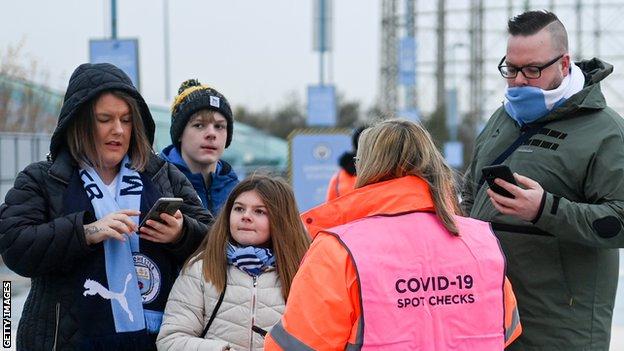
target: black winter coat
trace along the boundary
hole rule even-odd
[[[122,349],[142,349],[153,346],[154,335],[144,339],[145,332],[127,333],[127,338],[106,339],[105,334],[109,334],[113,321],[109,302],[95,304],[93,297],[84,297],[82,285],[87,277],[95,277],[106,282],[103,244],[87,246],[82,225],[94,221],[93,210],[79,179],[76,165],[67,153],[61,153],[54,162],[40,162],[32,164],[19,174],[12,189],[6,195],[5,202],[0,208],[0,252],[7,266],[20,275],[32,278],[31,289],[25,304],[17,335],[17,347],[21,350],[83,349],[109,348]],[[145,248],[155,255],[165,256],[171,264],[159,266],[163,281],[160,296],[150,309],[163,310],[178,269],[199,245],[208,229],[207,225],[211,220],[211,216],[202,206],[193,188],[184,175],[174,166],[154,156],[143,173],[144,192],[141,198],[141,213],[146,214],[158,197],[181,197],[185,200],[181,210],[184,215],[184,225],[181,240],[175,244],[156,244],[140,239],[141,252]]]
[[[110,301],[99,296],[85,296],[85,281],[90,278],[108,287],[103,243],[87,245],[83,225],[96,221],[93,209],[78,173],[79,167],[68,151],[66,144],[66,132],[72,120],[85,114],[77,112],[103,93],[112,90],[123,91],[136,100],[148,140],[152,143],[154,136],[154,123],[146,104],[127,76],[115,66],[108,64],[83,64],[72,73],[56,129],[51,140],[49,160],[32,164],[18,174],[13,188],[6,194],[5,203],[0,206],[0,254],[9,268],[19,274],[31,278],[31,289],[24,307],[17,334],[17,350],[138,350],[155,349],[155,335],[148,334],[145,330],[122,333],[116,333]],[[160,244],[141,239],[135,265],[147,262],[148,270],[141,269],[141,274],[149,277],[147,284],[139,282],[143,295],[143,309],[158,312],[164,310],[167,298],[180,267],[199,245],[207,233],[213,217],[203,207],[192,185],[178,169],[152,154],[144,171],[139,172],[143,185],[140,208],[142,219],[159,197],[180,197],[184,199],[182,237],[174,244]]]

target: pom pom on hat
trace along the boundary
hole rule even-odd
[[[182,94],[182,92],[188,88],[195,86],[201,86],[201,83],[196,79],[188,79],[181,84],[178,90],[178,94]]]

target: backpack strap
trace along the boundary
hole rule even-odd
[[[543,130],[543,127],[548,123],[540,123],[532,126],[523,133],[505,150],[491,163],[487,166],[497,165],[500,164],[510,156],[518,147],[526,142],[530,138],[539,132]],[[481,174],[478,182],[477,191],[481,188],[485,181],[483,174]]]

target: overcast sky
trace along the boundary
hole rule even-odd
[[[180,83],[189,78],[196,78],[221,90],[234,106],[241,105],[255,110],[279,107],[293,91],[304,104],[307,85],[319,83],[319,55],[312,50],[312,0],[169,0],[170,34],[170,97],[174,96]],[[23,57],[36,60],[50,75],[47,84],[63,91],[73,70],[81,63],[88,61],[88,40],[110,37],[110,0],[15,0],[2,2],[0,14],[0,52],[23,41]],[[334,0],[334,22],[333,80],[338,89],[350,100],[359,100],[366,109],[373,104],[378,92],[381,0]],[[165,100],[163,32],[163,0],[118,0],[118,38],[139,38],[141,90],[148,102],[168,106],[172,99]],[[611,106],[624,114],[624,99],[621,92],[624,85],[624,77],[619,70],[624,62],[622,38],[624,6],[604,1],[583,4],[584,35],[582,57],[587,58],[597,55],[614,64],[617,70],[602,87]],[[447,56],[456,64],[447,66],[447,85],[459,87],[459,111],[470,111],[470,68],[468,64],[468,2],[464,0],[447,0]],[[505,84],[495,67],[505,51],[507,8],[501,1],[486,0],[488,10],[484,19],[485,50],[483,119],[501,104]],[[435,104],[435,1],[417,1],[421,13],[418,18],[417,58],[419,62],[417,77],[417,103],[423,112],[432,111]],[[575,31],[578,17],[574,1],[556,0],[556,11],[568,29],[572,54],[579,52]],[[547,8],[552,1],[532,0],[530,4],[536,8]],[[513,13],[521,13],[526,0],[514,0]],[[594,39],[596,23],[604,31],[600,41]],[[602,4],[598,17],[594,17],[598,2]]]
[[[319,82],[319,57],[312,49],[312,0],[272,0],[268,1],[246,0],[169,0],[171,83],[169,93],[173,96],[182,80],[196,77],[203,83],[212,85],[225,94],[233,105],[242,105],[255,109],[279,106],[292,91],[304,100],[306,85]],[[3,1],[0,13],[0,52],[23,41],[23,57],[35,59],[50,73],[49,86],[63,90],[74,68],[88,60],[88,39],[100,39],[110,36],[110,0],[63,0],[47,1],[21,0],[16,1]],[[376,0],[339,0],[334,3],[334,47],[333,62],[334,82],[347,98],[360,100],[369,107],[377,93],[379,52],[380,2]],[[163,16],[163,0],[118,0],[118,38],[139,38],[141,90],[148,102],[166,105],[164,81]]]

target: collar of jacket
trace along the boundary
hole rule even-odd
[[[301,217],[308,230],[309,235],[313,238],[321,231],[367,217],[378,215],[396,215],[418,211],[435,212],[434,206],[429,187],[426,181],[419,177],[412,176],[403,177],[373,184],[357,189],[345,195],[332,200],[303,213]]]
[[[605,98],[601,91],[600,82],[613,72],[613,66],[601,60],[594,58],[595,59],[577,62],[575,63],[582,71],[585,77],[585,85],[583,89],[572,96],[560,106],[551,111],[550,113],[537,121],[537,123],[542,123],[566,119],[574,118],[584,114],[581,112],[591,112],[601,110],[607,107]],[[504,111],[504,107],[500,108]]]
[[[205,187],[205,181],[203,175],[200,173],[193,173],[188,167],[177,148],[173,145],[169,145],[160,152],[160,157],[166,161],[172,163],[182,171],[195,187]],[[229,184],[229,183],[238,179],[230,164],[225,161],[220,159],[218,162],[218,172],[211,173],[210,190],[220,190]]]
[[[68,183],[72,175],[74,170],[78,165],[71,155],[67,149],[63,148],[59,153],[54,159],[47,173],[53,178],[61,181],[66,184]]]

